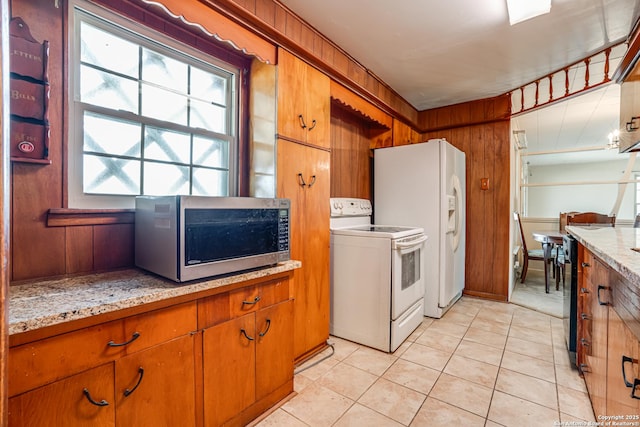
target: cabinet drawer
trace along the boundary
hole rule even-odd
[[[287,300],[289,297],[288,279],[279,281],[251,286],[233,291],[229,293],[230,314],[232,318]]]
[[[113,364],[109,363],[81,373],[9,399],[9,409],[8,413],[9,425],[13,427],[42,426],[59,425],[57,426],[92,427],[115,426],[114,369]],[[96,402],[105,401],[107,405],[99,406],[90,402],[89,398]]]
[[[122,319],[10,348],[8,361],[9,373],[9,395],[13,396],[18,394],[104,363],[169,340],[196,330],[196,302],[191,302]]]

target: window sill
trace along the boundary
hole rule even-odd
[[[98,225],[117,224],[134,224],[135,209],[99,209],[94,210],[88,209],[74,209],[54,208],[48,210],[47,217],[47,227],[72,226]]]

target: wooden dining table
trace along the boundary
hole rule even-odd
[[[546,293],[549,293],[549,280],[548,263],[551,258],[552,260],[552,251],[555,246],[563,244],[563,237],[567,234],[559,231],[533,231],[532,236],[535,241],[541,242],[543,251],[544,263],[545,285],[545,289]]]

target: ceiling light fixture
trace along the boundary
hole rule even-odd
[[[550,12],[551,6],[551,0],[506,0],[510,25],[514,25],[518,23]]]
[[[620,133],[618,129],[614,130],[608,134],[608,142],[605,148],[608,150],[611,149],[618,149],[620,141],[619,137]]]

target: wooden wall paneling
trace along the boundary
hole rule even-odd
[[[52,207],[61,207],[63,202],[63,131],[64,115],[63,100],[66,92],[63,70],[63,40],[62,36],[63,8],[56,8],[54,2],[47,0],[36,0],[32,1],[12,1],[12,17],[20,16],[30,27],[34,39],[49,41],[49,64],[50,92],[49,106],[50,136],[49,158],[53,164],[44,166],[40,165],[12,163],[12,171],[11,216],[12,220],[11,241],[11,280],[17,280],[63,274],[65,264],[64,251],[65,237],[64,230],[59,228],[53,229],[44,226],[46,211]]]
[[[494,239],[495,245],[494,251],[493,274],[492,280],[493,284],[493,294],[497,296],[504,296],[505,301],[508,295],[509,271],[510,266],[508,249],[510,244],[509,233],[511,220],[510,211],[510,198],[502,195],[510,195],[510,140],[509,136],[510,124],[507,120],[490,124],[493,152],[494,165],[493,171],[489,178],[489,189],[492,193],[492,198],[495,209],[495,214],[493,220]]]
[[[94,266],[93,261],[93,247],[94,243],[93,234],[93,226],[82,226],[64,227],[66,235],[66,265],[65,272],[71,274],[92,271]]]
[[[100,271],[134,266],[134,224],[115,224],[113,225],[97,225],[93,227],[93,233],[94,247],[93,251],[94,265],[94,270]]]
[[[466,154],[468,166],[467,171],[468,175],[466,192],[468,201],[466,216],[467,231],[466,250],[467,255],[465,292],[469,293],[476,292],[482,292],[487,286],[491,288],[492,284],[487,284],[485,272],[486,254],[492,251],[488,248],[491,240],[485,225],[485,219],[487,215],[486,206],[490,202],[480,190],[478,183],[480,178],[485,175],[485,152],[482,139],[483,133],[481,127],[472,127],[469,133],[469,150]],[[468,254],[474,254],[473,258]]]
[[[8,369],[7,360],[9,344],[8,339],[8,310],[10,274],[8,269],[9,261],[10,222],[9,171],[10,166],[9,157],[9,145],[10,137],[6,123],[10,121],[9,100],[9,72],[8,42],[9,38],[9,0],[0,0],[0,97],[0,142],[1,146],[0,173],[0,189],[2,193],[0,201],[0,425],[5,426],[8,422]]]
[[[275,27],[276,10],[276,6],[272,0],[256,0],[255,9],[255,15],[260,19],[270,26]]]
[[[444,127],[443,123],[452,123],[443,108],[430,112],[434,115],[422,117],[434,127],[442,129],[423,133],[421,139],[444,138],[466,154],[467,223],[466,234],[466,271],[465,294],[506,301],[508,289],[509,205],[509,120],[494,122],[474,126]],[[470,119],[475,115],[474,110],[484,112],[487,105],[479,103],[470,109],[466,106],[457,106],[462,109],[458,113],[455,108],[445,108],[452,116]],[[480,190],[480,179],[484,177],[490,177],[490,189],[486,191]],[[489,110],[493,107],[491,101],[488,106]]]
[[[372,184],[371,173],[371,156],[370,141],[368,137],[368,129],[360,119],[342,109],[332,108],[331,123],[331,186],[330,193],[331,197],[351,197],[362,198],[371,200],[371,188]]]

